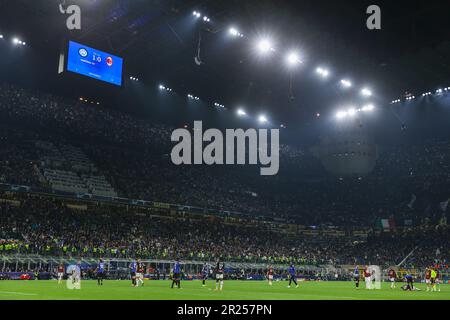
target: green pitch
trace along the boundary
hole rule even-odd
[[[131,287],[130,281],[105,281],[103,286],[97,286],[96,281],[82,281],[81,290],[67,290],[65,282],[59,286],[56,281],[0,281],[0,300],[96,300],[100,299],[107,300],[235,300],[380,300],[450,300],[450,285],[441,285],[441,292],[404,292],[399,288],[401,284],[397,284],[397,289],[390,290],[388,283],[383,283],[382,290],[367,290],[363,289],[355,290],[353,282],[301,282],[299,288],[292,287],[288,290],[286,282],[277,282],[271,287],[265,282],[225,281],[223,292],[217,292],[213,291],[215,283],[211,281],[207,281],[207,287],[202,287],[200,281],[182,281],[182,289],[170,289],[170,281],[145,281],[145,286],[137,288]],[[425,290],[425,285],[417,284],[420,289]]]

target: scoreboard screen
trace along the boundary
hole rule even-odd
[[[123,59],[119,57],[98,50],[69,40],[67,70],[76,73],[96,79],[119,86],[122,84],[122,79]]]

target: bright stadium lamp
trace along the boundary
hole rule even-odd
[[[268,122],[268,120],[265,115],[260,115],[258,119],[261,124],[263,124]]]
[[[352,85],[351,81],[344,79],[342,79],[341,82],[342,87],[344,88],[348,88],[352,87]]]
[[[373,104],[370,104],[363,106],[361,110],[364,112],[371,112],[375,110],[375,108]]]
[[[258,51],[262,54],[268,54],[270,51],[274,51],[271,41],[268,39],[262,39],[258,41],[257,46]]]
[[[245,111],[242,109],[238,109],[237,111],[237,115],[241,117],[245,116],[247,115]]]
[[[234,37],[243,37],[243,33],[242,35],[237,28],[233,27],[231,27],[228,32],[229,32],[230,35]]]
[[[343,119],[347,117],[348,113],[345,111],[338,111],[336,114],[336,118],[340,120],[341,119]]]
[[[356,116],[357,112],[357,109],[353,108],[349,108],[347,112],[348,116],[352,117]]]
[[[321,67],[319,67],[316,69],[316,73],[320,75],[321,77],[326,78],[329,76],[329,72],[328,70]]]
[[[372,92],[371,90],[367,88],[363,88],[361,91],[361,94],[366,97],[368,97],[372,96]]]
[[[286,57],[286,61],[289,67],[295,67],[300,64],[302,63],[302,62],[297,52],[293,51],[289,53],[288,53]]]

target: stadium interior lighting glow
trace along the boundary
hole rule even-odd
[[[317,73],[324,78],[328,77],[329,75],[329,71],[326,69],[319,67],[316,69],[316,73]]]
[[[236,28],[232,27],[229,30],[229,34],[234,37],[243,37],[243,33],[242,35]]]
[[[363,106],[361,110],[364,112],[371,112],[375,110],[375,106],[373,104],[370,104]]]
[[[347,111],[338,111],[336,114],[336,118],[338,119],[342,119],[346,117],[347,117],[348,114]]]
[[[210,19],[206,16],[204,16],[203,19],[203,21],[208,22],[210,22]]]
[[[437,89],[436,92],[438,94],[443,93],[443,89]]]
[[[345,79],[341,80],[341,83],[344,88],[348,88],[352,87],[352,83],[348,80]]]
[[[1,33],[0,35],[0,39],[3,39],[4,37]]]
[[[21,44],[21,41],[17,38],[13,38],[13,40],[12,40],[14,44]]]
[[[201,16],[201,14],[199,12],[195,11],[194,10],[193,14],[196,18],[200,18]]]
[[[238,116],[246,116],[247,115],[245,111],[242,109],[238,109],[237,112]]]
[[[297,52],[290,52],[286,57],[287,64],[291,67],[297,66],[298,65],[302,63],[302,62]]]
[[[357,109],[353,108],[349,108],[347,111],[347,115],[352,117],[356,115],[357,113]]]
[[[363,88],[361,91],[361,94],[364,96],[368,97],[372,96],[372,92],[371,90],[367,88]]]
[[[271,41],[267,39],[263,39],[258,42],[257,47],[260,53],[266,54],[270,52],[270,51],[274,51]]]
[[[263,124],[268,122],[268,120],[265,115],[260,115],[258,119],[260,123],[261,123]]]

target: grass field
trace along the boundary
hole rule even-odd
[[[209,281],[207,287],[202,287],[200,281],[182,281],[182,289],[170,289],[170,281],[146,281],[144,287],[135,288],[131,286],[129,281],[105,281],[104,286],[97,286],[96,281],[82,281],[82,290],[68,290],[65,284],[58,285],[56,281],[0,281],[0,300],[450,300],[450,285],[441,285],[441,292],[403,292],[397,283],[397,289],[390,290],[388,283],[384,283],[381,290],[368,290],[362,289],[356,290],[352,282],[301,282],[299,288],[292,287],[288,290],[286,282],[277,282],[271,287],[265,282],[226,281],[222,292],[216,292],[212,290],[215,282]],[[420,289],[425,290],[425,285],[417,284]]]

